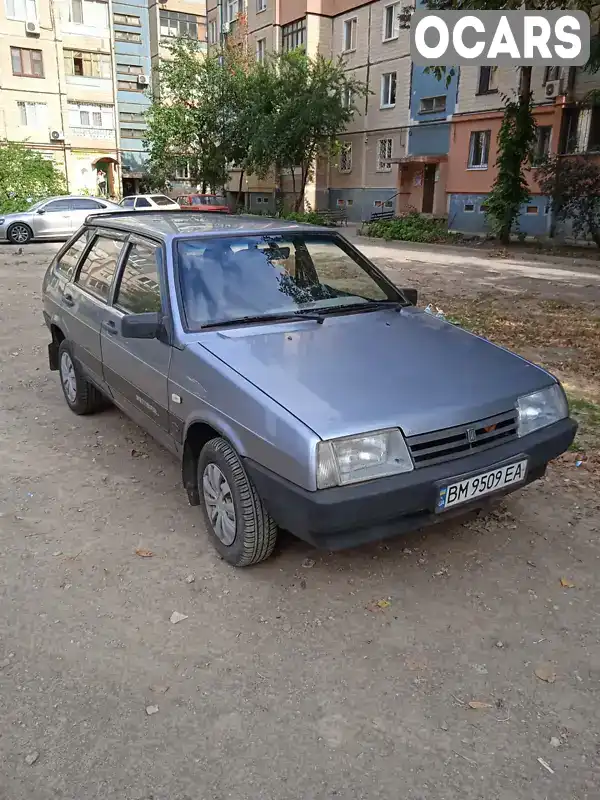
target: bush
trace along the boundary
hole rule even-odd
[[[282,211],[278,216],[284,219],[297,222],[322,226],[327,225],[327,220],[317,212],[313,211],[305,212],[290,212]]]
[[[0,147],[0,213],[9,213],[23,211],[30,207],[32,203],[50,196],[66,194],[64,176],[54,163],[43,158],[41,154],[18,143],[1,142]]]
[[[387,220],[382,220],[369,223],[364,227],[364,234],[371,237],[382,238],[388,241],[393,240],[398,240],[427,243],[446,242],[456,240],[457,236],[449,232],[445,221],[422,216],[417,211],[401,217]]]

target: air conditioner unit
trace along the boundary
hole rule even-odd
[[[51,141],[64,141],[64,134],[63,132],[59,130],[53,129],[54,130],[50,130],[49,135]]]
[[[555,80],[553,81],[548,81],[545,85],[544,90],[546,99],[551,99],[556,97],[562,94],[562,80]]]
[[[230,23],[225,21],[222,25],[221,30],[222,34],[226,35],[229,34],[230,30]]]
[[[25,31],[26,35],[35,36],[40,36],[40,27],[39,22],[35,21],[26,21],[25,24]]]
[[[140,86],[149,86],[150,82],[150,80],[149,76],[144,74],[141,74],[137,76],[137,85]]]

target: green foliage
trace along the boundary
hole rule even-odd
[[[536,179],[539,183],[542,193],[551,198],[551,210],[556,221],[570,220],[576,237],[591,237],[595,244],[600,248],[600,167],[591,157],[581,156],[558,157],[553,156],[540,165],[536,171]]]
[[[456,241],[459,237],[447,230],[447,224],[445,220],[438,220],[422,216],[418,212],[413,212],[401,217],[389,220],[382,220],[369,223],[364,228],[365,235],[388,240],[398,240],[427,243],[438,243]]]
[[[328,224],[327,219],[316,211],[300,212],[296,211],[290,212],[282,211],[278,216],[284,219],[297,222],[302,223],[324,226]]]
[[[532,111],[532,106],[530,96],[527,102],[517,102],[511,101],[507,103],[498,137],[497,175],[490,193],[486,201],[486,217],[490,223],[492,230],[504,244],[509,243],[511,231],[518,217],[521,205],[529,200],[530,194],[524,171],[525,165],[530,158],[536,135],[536,124]]]
[[[66,188],[64,176],[54,163],[43,158],[41,154],[18,143],[5,142],[0,144],[0,213],[12,213],[26,210],[33,203],[50,196],[65,194]]]

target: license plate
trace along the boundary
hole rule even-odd
[[[439,512],[482,496],[501,490],[507,486],[521,482],[525,479],[527,468],[527,460],[522,460],[466,479],[441,488],[439,491],[436,509]]]

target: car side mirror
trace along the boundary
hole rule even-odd
[[[414,288],[402,288],[401,291],[404,297],[414,306],[416,306],[418,302],[418,290]]]
[[[125,315],[121,320],[121,334],[123,338],[140,339],[151,339],[160,338],[163,330],[162,315],[155,312],[145,312],[145,313]]]
[[[39,209],[38,211],[37,209],[37,214],[41,215],[46,213],[45,210],[46,209]]]

